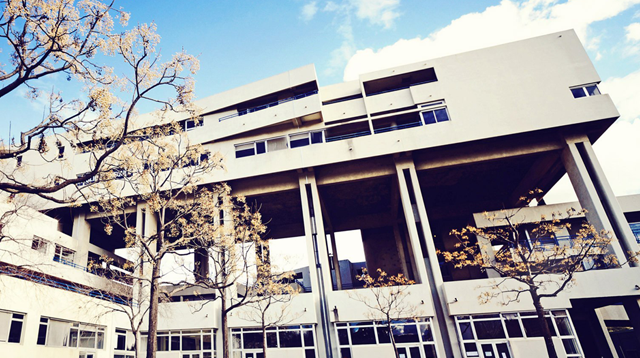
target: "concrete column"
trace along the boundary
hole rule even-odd
[[[79,265],[86,266],[88,259],[88,251],[89,247],[90,235],[91,228],[89,223],[86,218],[86,212],[79,212],[74,218],[72,232],[72,237],[77,240],[77,244],[75,258],[75,263]]]
[[[495,253],[490,241],[486,238],[480,235],[476,235],[478,242],[479,247],[482,252],[491,262],[495,261]],[[488,278],[499,278],[501,274],[497,273],[493,268],[486,267],[485,270],[487,274]]]
[[[444,285],[432,233],[430,227],[426,210],[413,160],[409,158],[396,161],[396,168],[402,204],[411,242],[412,251],[421,278],[419,282],[423,284],[428,284],[431,290],[435,312],[434,323],[436,330],[436,339],[438,339],[439,356],[446,357],[462,357],[459,347],[456,330],[455,323],[452,317],[448,315],[446,299],[444,292]],[[419,236],[417,230],[422,230],[427,252],[427,259],[423,258]],[[414,214],[413,206],[410,199],[412,194],[415,198],[417,210],[417,218]],[[411,185],[411,189],[407,184],[407,179]],[[410,194],[409,189],[414,192]]]
[[[606,210],[617,237],[626,251],[638,252],[640,248],[619,204],[612,190],[589,141],[581,142],[584,149],[582,152],[584,161],[591,173],[594,184],[602,202]]]
[[[136,248],[140,256],[137,258],[141,261],[135,263],[136,269],[133,275],[139,279],[133,281],[133,294],[134,300],[137,300],[141,311],[146,310],[150,293],[150,282],[152,271],[152,266],[140,243]],[[136,208],[136,233],[143,241],[155,234],[157,229],[155,216],[149,210],[146,204],[139,203]],[[155,249],[155,245],[150,245],[150,249]]]
[[[579,140],[567,140],[567,144],[562,153],[562,161],[578,198],[581,206],[588,211],[586,215],[587,220],[599,230],[603,230],[614,233],[614,229],[610,222],[591,177],[576,145]],[[624,251],[618,240],[614,240],[611,244],[611,249],[621,262],[625,261],[626,256]],[[623,267],[630,267],[626,265]]]
[[[327,297],[327,292],[332,291],[331,275],[321,207],[315,177],[314,171],[304,171],[299,174],[299,183],[303,216],[309,261],[310,277],[316,312],[318,325],[316,330],[318,342],[319,357],[333,358],[339,356],[332,327]]]
[[[635,298],[625,299],[623,303],[625,310],[630,321],[632,325],[634,334],[636,338],[637,342],[640,342],[640,300]]]

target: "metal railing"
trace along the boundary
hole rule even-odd
[[[388,132],[398,130],[415,127],[422,126],[422,121],[416,121],[418,122],[414,122],[398,125],[394,125],[387,127],[382,128],[374,129],[374,134],[376,134]]]
[[[330,142],[342,140],[359,137],[371,135],[371,131],[367,129],[367,131],[356,132],[343,135],[328,137],[326,137],[325,142],[329,143]]]
[[[54,256],[53,261],[61,263],[94,275],[102,277],[106,279],[113,280],[126,285],[131,286],[133,279],[129,276],[123,273],[114,273],[114,271],[109,269],[99,268],[101,267],[90,268],[80,265],[68,260],[66,260],[63,258]]]
[[[45,285],[49,287],[57,288],[108,301],[113,303],[137,306],[137,303],[133,302],[129,299],[107,293],[102,291],[73,284],[50,277],[43,274],[39,274],[25,270],[21,270],[10,266],[0,266],[0,273],[16,278]]]
[[[219,118],[219,122],[236,117],[244,115],[276,106],[285,103],[295,100],[305,98],[317,94],[319,90],[315,90],[308,92],[291,97],[273,102],[243,110],[236,113]]]

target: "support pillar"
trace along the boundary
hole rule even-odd
[[[91,227],[89,223],[86,218],[86,212],[81,212],[74,216],[72,232],[72,236],[77,242],[75,257],[75,263],[82,266],[86,266],[88,263],[88,253],[90,238]]]
[[[410,238],[411,250],[409,254],[413,254],[418,270],[419,282],[430,286],[435,311],[434,324],[437,333],[439,356],[444,357],[462,357],[459,347],[454,319],[449,316],[444,289],[444,285],[432,233],[430,227],[425,206],[413,160],[409,158],[396,159],[396,169],[403,208]],[[421,248],[420,237],[417,230],[422,230],[427,252],[427,256],[425,261]],[[411,197],[414,198],[417,215],[414,215],[414,205],[411,201]]]
[[[587,168],[578,148],[578,144],[582,146],[584,142],[589,140],[586,138],[581,138],[577,139],[567,139],[566,146],[562,153],[562,160],[566,171],[582,207],[587,210],[586,216],[587,220],[599,230],[604,230],[608,232],[615,233],[614,229],[610,222],[597,190]],[[620,262],[626,261],[625,251],[618,240],[614,240],[611,244],[611,250],[618,258]],[[623,267],[629,267],[628,264]]]
[[[596,188],[615,231],[616,236],[626,251],[638,252],[640,248],[627,220],[615,196],[601,167],[590,142],[586,141],[581,143],[584,147],[580,151],[589,170]]]
[[[306,240],[309,260],[310,277],[317,316],[318,325],[316,331],[318,339],[318,347],[319,357],[333,358],[339,356],[337,349],[338,346],[333,333],[327,297],[327,292],[332,291],[331,275],[321,206],[314,172],[310,170],[299,173],[299,183]]]

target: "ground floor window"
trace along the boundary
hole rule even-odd
[[[400,357],[409,358],[433,358],[437,357],[437,353],[430,318],[420,318],[416,319],[394,321],[392,324],[392,334],[398,350]],[[353,348],[360,345],[391,344],[391,335],[388,330],[386,322],[376,321],[365,321],[361,322],[342,322],[336,323],[336,332],[339,344],[340,354],[341,358],[351,358],[353,355]]]
[[[170,351],[179,351],[179,358],[212,358],[216,357],[216,329],[203,329],[201,330],[184,330],[158,331],[157,336],[157,352]],[[142,332],[141,349],[146,351],[147,341],[147,332]]]
[[[59,320],[57,319],[41,317],[37,340],[37,344],[55,347],[88,348],[91,349],[104,349],[105,334],[104,327],[76,322]]]
[[[314,326],[312,325],[272,327],[267,329],[267,348],[271,348],[288,349],[290,354],[286,354],[289,357],[297,356],[296,351],[299,351],[299,358],[316,358],[316,340]],[[232,330],[232,358],[262,358],[263,339],[261,328],[236,328]]]
[[[21,343],[21,340],[25,315],[26,314],[21,313],[6,311],[0,311],[0,343],[6,342],[9,343]]]
[[[542,337],[542,329],[539,323],[535,312],[517,312],[515,313],[502,313],[468,316],[456,316],[456,323],[459,337],[465,357],[512,357],[509,342],[509,338],[523,338]],[[581,349],[576,336],[574,327],[566,310],[555,310],[546,312],[546,320],[553,336],[560,338],[565,351],[568,357],[583,357]]]

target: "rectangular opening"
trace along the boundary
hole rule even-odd
[[[326,142],[329,142],[347,139],[363,136],[372,135],[369,126],[368,121],[361,121],[363,122],[350,123],[342,125],[326,128]]]
[[[377,134],[392,131],[416,127],[422,125],[419,113],[415,112],[401,115],[387,117],[376,120],[373,121],[374,132]]]
[[[422,70],[416,71],[378,79],[366,82],[364,82],[365,95],[370,96],[399,90],[406,89],[412,86],[437,81],[437,77],[434,68],[430,68]]]

